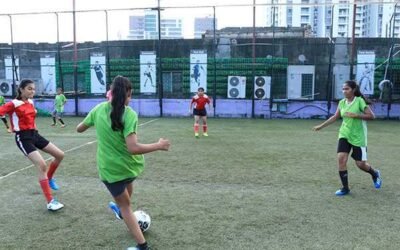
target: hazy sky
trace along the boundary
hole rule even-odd
[[[12,18],[14,42],[56,42],[57,38],[56,34],[56,15],[53,13],[42,15],[13,15]],[[0,0],[3,2],[0,10],[0,14],[8,14],[35,12],[45,12],[72,11],[72,6],[73,0]],[[102,11],[98,12],[77,13],[77,41],[100,41],[106,39],[105,12]],[[76,0],[76,10],[92,10],[157,7],[157,0]],[[251,5],[248,7],[216,7],[216,14],[218,21],[218,28],[237,26],[252,26],[253,14]],[[183,20],[184,36],[188,38],[193,37],[193,23],[194,17],[199,17],[212,16],[213,12],[213,8],[191,8],[187,9],[175,8],[166,8],[162,13],[162,17],[167,17],[180,18]],[[112,11],[108,13],[109,27],[109,40],[123,39],[128,35],[129,19],[129,15],[143,15],[144,10],[131,10],[127,11]],[[200,0],[196,1],[192,0],[161,0],[161,7],[190,6],[207,6],[237,4],[252,4],[254,0]],[[72,41],[73,37],[72,26],[72,13],[59,13],[60,41]],[[0,42],[10,43],[10,20],[8,16],[2,15],[0,18]],[[257,9],[257,26],[265,26],[265,10],[261,7]],[[269,0],[257,0],[256,3],[265,3]]]

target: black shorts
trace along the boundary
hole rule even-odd
[[[194,109],[193,111],[193,115],[198,116],[207,116],[207,112],[206,109]]]
[[[339,153],[350,153],[350,152],[352,148],[352,152],[351,157],[356,161],[367,161],[367,147],[361,147],[355,146],[349,143],[347,139],[343,138],[340,138],[338,142],[338,146],[337,151]]]
[[[41,150],[46,147],[49,143],[49,141],[47,140],[39,134],[37,130],[25,130],[23,131],[17,131],[15,134],[15,140],[18,147],[24,154],[26,156],[30,154],[32,152],[38,150],[36,149],[41,149]]]
[[[130,183],[131,183],[136,179],[134,178],[129,178],[124,180],[112,183],[107,183],[109,182],[103,181],[103,182],[113,197],[116,197],[122,194]]]

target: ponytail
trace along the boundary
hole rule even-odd
[[[112,107],[110,115],[111,121],[111,126],[113,131],[122,131],[124,128],[124,126],[122,118],[125,110],[125,106],[126,100],[132,88],[131,83],[128,78],[122,76],[118,76],[114,78],[112,85],[113,86],[112,91],[112,96],[111,105]]]
[[[20,89],[24,89],[27,85],[34,83],[32,80],[28,79],[25,79],[21,81],[17,89],[17,94],[16,99],[20,100],[22,99],[21,95],[22,93]]]
[[[353,80],[349,80],[344,83],[350,87],[350,88],[354,90],[354,94],[356,97],[360,97],[367,103],[365,104],[369,105],[373,103],[361,93],[359,85],[356,83],[357,82]]]

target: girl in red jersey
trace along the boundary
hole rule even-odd
[[[194,122],[194,129],[195,137],[199,139],[199,122],[200,118],[202,119],[203,127],[203,134],[206,138],[208,136],[207,129],[207,111],[205,107],[207,103],[208,104],[210,109],[212,108],[210,99],[204,92],[204,88],[200,87],[199,89],[198,87],[198,92],[192,99],[189,109],[189,113],[192,113],[192,106],[194,106],[193,113],[195,121]]]
[[[15,133],[15,138],[17,146],[23,153],[39,170],[39,182],[44,195],[47,201],[47,209],[51,211],[57,211],[65,206],[52,197],[51,188],[57,190],[58,188],[53,178],[54,173],[64,156],[64,152],[40,135],[37,130],[35,122],[36,112],[32,99],[35,93],[35,86],[34,81],[27,79],[21,81],[16,99],[13,100],[0,107],[0,116],[7,114],[11,117],[11,125],[12,129]],[[47,172],[47,163],[36,149],[40,149],[56,158],[51,163]]]

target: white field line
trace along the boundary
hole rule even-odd
[[[28,166],[15,171],[11,172],[6,175],[0,177],[0,180],[4,179],[19,172],[23,171],[30,168],[34,166],[33,164],[32,164]],[[95,143],[98,140],[94,140],[72,148],[65,151],[63,152],[66,153],[71,152],[81,148],[88,145]],[[148,124],[157,120],[159,119],[154,119],[149,121],[148,121],[138,125],[138,126],[142,126]],[[54,158],[52,157],[48,157],[50,158],[45,159],[46,162]]]

